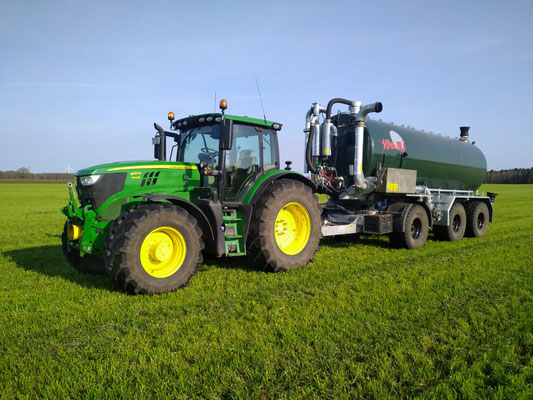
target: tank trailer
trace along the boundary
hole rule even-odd
[[[424,246],[431,228],[435,239],[452,241],[485,235],[492,217],[496,194],[479,195],[477,191],[486,174],[486,161],[482,153],[469,139],[468,127],[461,127],[460,138],[452,139],[372,119],[369,114],[382,112],[383,106],[379,102],[362,106],[361,102],[334,97],[325,107],[314,102],[305,116],[305,170],[310,178],[291,170],[291,161],[286,161],[283,170],[279,159],[278,134],[283,125],[272,121],[225,114],[227,101],[220,101],[220,112],[189,116],[176,121],[173,112],[168,114],[170,130],[154,124],[156,133],[152,141],[155,161],[116,162],[89,167],[76,172],[76,185],[68,184],[70,201],[62,210],[67,218],[62,236],[63,251],[69,263],[82,273],[106,273],[125,291],[136,294],[164,293],[186,286],[206,253],[216,257],[248,256],[251,263],[262,269],[275,272],[300,268],[311,262],[322,236],[373,234],[389,236],[392,246],[412,249]],[[331,114],[335,104],[347,105],[347,111]],[[328,195],[328,202],[320,207],[316,193]]]

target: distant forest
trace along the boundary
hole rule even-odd
[[[492,170],[488,171],[485,179],[484,183],[499,184],[533,184],[533,168],[517,168],[513,169],[496,171]]]
[[[533,184],[533,168],[517,168],[513,169],[496,171],[492,170],[488,171],[484,183],[499,184]],[[66,173],[31,173],[29,168],[22,167],[15,171],[0,171],[0,179],[19,180],[42,180],[65,181],[74,180],[74,175]]]
[[[23,167],[13,171],[0,171],[0,179],[13,180],[31,180],[33,181],[38,180],[65,181],[74,180],[74,175],[67,173],[31,173],[29,168]]]

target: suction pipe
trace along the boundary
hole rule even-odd
[[[364,138],[364,129],[366,125],[365,119],[368,114],[373,112],[380,113],[383,108],[382,103],[376,101],[376,103],[363,106],[358,113],[356,117],[355,142],[356,146],[354,154],[354,185],[355,187],[364,191],[371,191],[375,186],[369,179],[365,177],[362,170]]]
[[[308,170],[315,175],[318,171],[313,164],[312,156],[320,156],[320,144],[321,138],[320,131],[319,118],[320,114],[326,112],[326,108],[322,107],[319,103],[313,103],[313,104],[306,114],[306,126],[304,130],[307,140],[305,157]]]

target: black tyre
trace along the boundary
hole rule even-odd
[[[61,237],[62,241],[62,249],[65,256],[70,265],[80,272],[90,274],[105,274],[105,265],[104,261],[101,257],[93,255],[87,254],[85,256],[81,257],[78,250],[74,249],[67,249],[67,229],[68,223],[65,223],[63,232]]]
[[[411,203],[394,203],[388,206],[387,210],[388,212],[397,213],[403,213],[403,210],[407,207],[411,207]],[[392,246],[395,247],[402,247],[402,241],[401,236],[398,232],[394,232],[387,235],[389,236],[389,240]]]
[[[404,224],[404,232],[395,232],[389,236],[392,245],[396,247],[401,247],[409,249],[413,249],[423,247],[427,239],[429,226],[428,217],[426,212],[422,206],[418,205],[412,205],[405,208],[407,213]]]
[[[466,236],[471,237],[481,237],[485,235],[488,229],[489,219],[489,211],[487,206],[484,202],[478,201],[473,201],[466,204]]]
[[[437,240],[450,241],[455,241],[459,240],[463,238],[465,233],[467,223],[466,212],[464,206],[460,203],[455,203],[452,207],[450,211],[449,222],[449,226],[434,226],[433,231],[434,235]]]
[[[111,223],[109,232],[106,240],[104,253],[105,271],[114,281],[115,279],[116,271],[114,267],[115,265],[112,261],[112,257],[117,254],[118,248],[120,243],[117,239],[124,236],[124,222],[130,218],[129,214],[138,211],[139,206],[137,205],[120,215],[116,220]],[[140,207],[156,210],[159,205],[151,204],[144,204]]]
[[[249,232],[248,251],[253,264],[264,270],[276,272],[291,270],[306,266],[313,258],[314,254],[318,247],[321,236],[321,212],[317,198],[309,187],[298,181],[286,180],[273,182],[255,205]]]
[[[133,208],[114,222],[106,241],[105,259],[107,272],[125,291],[135,294],[148,294],[163,293],[176,290],[188,284],[191,277],[197,273],[197,266],[202,260],[201,251],[204,247],[201,231],[196,222],[184,209],[166,204],[145,204]]]

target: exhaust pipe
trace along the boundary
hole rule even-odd
[[[467,142],[469,141],[469,131],[470,127],[466,126],[462,126],[461,128],[460,126],[460,135],[459,140]]]

